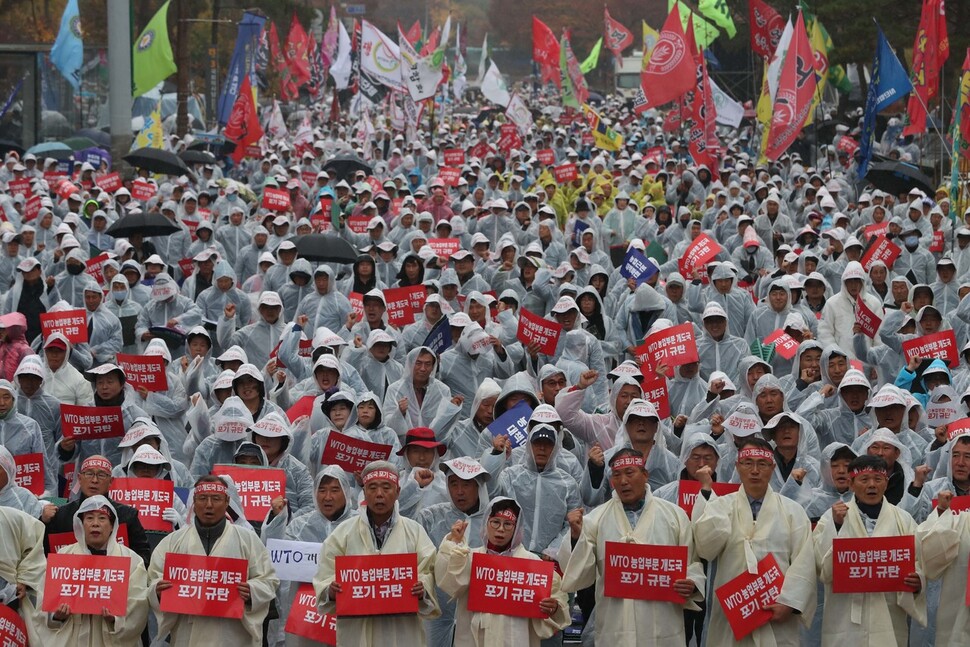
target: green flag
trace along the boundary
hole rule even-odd
[[[141,96],[152,89],[159,83],[177,71],[169,38],[167,23],[167,12],[170,1],[166,1],[147,25],[133,45],[132,58],[133,97]]]
[[[646,248],[645,255],[650,258],[652,258],[662,264],[667,262],[668,257],[662,245],[654,240],[649,243]]]
[[[729,38],[733,38],[736,34],[736,27],[728,7],[725,0],[699,0],[698,5],[701,14],[708,18],[717,25],[725,29]]]
[[[583,74],[587,74],[597,66],[603,40],[601,36],[595,44],[587,58],[580,64],[580,69]]]

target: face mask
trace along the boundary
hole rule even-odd
[[[750,246],[745,248],[745,250],[747,254],[752,256],[756,254],[758,250],[758,247],[754,246]]]
[[[918,246],[919,240],[919,236],[908,236],[904,238],[904,244],[909,248],[914,248]]]
[[[232,194],[227,194],[227,200],[231,202],[232,202],[236,201],[238,196],[234,193],[230,193]]]
[[[112,290],[113,297],[116,302],[120,303],[124,301],[128,294],[128,290]]]
[[[67,264],[66,269],[68,273],[75,276],[83,273],[85,269],[84,265],[71,264]]]

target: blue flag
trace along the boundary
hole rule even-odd
[[[80,89],[81,69],[83,62],[83,46],[80,27],[78,4],[78,0],[69,0],[62,15],[58,34],[50,53],[50,59],[53,64],[76,90]]]
[[[872,147],[874,139],[877,114],[882,110],[912,91],[912,85],[907,74],[881,29],[877,25],[877,48],[872,67],[872,75],[868,90],[860,146],[861,159],[858,176],[864,178],[872,156]]]
[[[259,47],[260,37],[267,18],[246,11],[239,26],[234,50],[229,65],[226,81],[218,100],[217,112],[219,124],[225,126],[228,122],[245,75],[251,73],[255,68],[255,63]]]
[[[491,423],[487,428],[492,437],[503,435],[508,436],[509,440],[513,447],[523,446],[527,442],[528,436],[528,423],[533,411],[527,401],[523,400],[507,411]]]

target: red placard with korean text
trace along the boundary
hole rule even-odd
[[[173,506],[174,494],[174,485],[172,481],[167,479],[147,478],[113,478],[108,495],[111,500],[136,508],[140,522],[146,531],[167,532],[172,532],[172,524],[162,518],[163,512]]]
[[[27,199],[25,203],[23,221],[26,222],[30,222],[36,218],[42,205],[42,199],[40,195],[34,195]]]
[[[418,612],[418,598],[411,594],[412,587],[418,580],[417,557],[416,553],[340,556],[335,557],[335,579],[343,587],[336,600],[336,613],[337,617],[401,614],[413,614]]]
[[[694,270],[704,267],[722,251],[722,247],[713,239],[706,234],[702,233],[696,237],[686,249],[678,262],[680,273],[689,281]]]
[[[319,613],[316,604],[316,595],[312,583],[300,583],[288,615],[285,626],[285,633],[303,637],[316,642],[331,645],[337,645],[336,628],[336,616]]]
[[[832,549],[832,589],[834,593],[913,592],[903,583],[904,578],[915,571],[915,537],[911,535],[890,537],[834,538]]]
[[[286,189],[280,189],[269,187],[265,187],[263,191],[263,196],[261,206],[264,208],[275,211],[287,211],[291,209],[289,193]]]
[[[347,218],[346,225],[350,231],[359,234],[363,234],[367,232],[367,228],[371,218],[365,215],[358,215]]]
[[[432,238],[427,241],[428,244],[438,257],[448,260],[450,256],[461,249],[461,240],[458,238]]]
[[[946,362],[950,368],[957,368],[959,364],[959,355],[954,332],[952,329],[918,337],[902,342],[902,346],[907,362],[911,357],[932,358],[938,358]]]
[[[862,328],[862,332],[871,339],[874,339],[877,332],[882,322],[881,318],[866,305],[860,294],[856,299],[856,306],[854,310],[856,323],[859,323]]]
[[[122,187],[123,185],[119,172],[112,172],[101,177],[96,180],[96,184],[105,191],[112,194]]]
[[[86,343],[88,339],[87,318],[85,309],[75,309],[53,312],[40,313],[40,320],[43,339],[46,340],[53,332],[59,332],[66,337],[71,344]]]
[[[861,259],[861,263],[864,270],[868,272],[873,262],[877,260],[882,260],[888,268],[892,268],[894,262],[901,252],[901,248],[887,238],[885,234],[878,236],[871,246],[867,249]]]
[[[79,187],[65,177],[60,182],[56,189],[57,196],[65,200],[75,193],[79,193]]]
[[[317,173],[313,171],[303,170],[301,173],[301,180],[309,187],[315,187],[317,178]]]
[[[132,198],[139,201],[145,202],[152,198],[156,191],[155,186],[151,183],[140,179],[134,181],[132,185]]]
[[[67,604],[72,614],[93,615],[100,616],[105,607],[112,616],[121,617],[126,616],[131,560],[123,556],[83,555],[51,553],[48,557],[42,610],[46,612],[55,612],[61,604]]]
[[[164,580],[171,582],[173,586],[160,595],[160,611],[189,615],[241,619],[244,612],[244,603],[239,594],[237,585],[247,581],[248,575],[248,561],[243,559],[174,553],[167,553],[165,557]]]
[[[605,545],[604,592],[605,597],[670,602],[682,605],[686,600],[673,589],[674,582],[686,578],[688,553],[686,546],[655,545],[607,541]]]
[[[427,296],[426,289],[423,285],[386,289],[382,291],[387,305],[388,324],[399,328],[414,322],[415,314],[421,311]]]
[[[541,149],[537,150],[535,154],[538,161],[546,166],[551,166],[555,164],[555,152],[551,149]]]
[[[117,365],[124,371],[128,383],[137,388],[143,386],[150,392],[162,392],[168,389],[164,360],[161,356],[152,355],[148,356],[117,353]]]
[[[743,573],[716,589],[716,594],[736,640],[740,640],[771,620],[773,614],[765,608],[774,603],[781,591],[784,581],[784,576],[773,554],[769,554],[757,564],[757,574]]]
[[[763,342],[766,345],[773,344],[776,353],[784,359],[789,360],[793,358],[797,352],[799,346],[799,342],[789,335],[782,329],[778,329],[765,338]]]
[[[126,434],[121,406],[95,407],[61,404],[61,426],[63,438],[79,440],[93,440],[122,437]]]
[[[665,364],[669,369],[689,363],[698,361],[698,354],[694,334],[693,324],[687,323],[657,331],[647,337],[641,345],[635,349],[635,356],[645,371],[649,371],[659,363]]]
[[[438,177],[445,186],[452,187],[457,186],[459,181],[461,178],[461,171],[459,167],[443,166],[438,169]]]
[[[559,338],[562,332],[562,325],[555,321],[543,318],[523,308],[519,312],[519,322],[517,332],[517,339],[527,346],[532,343],[538,344],[541,353],[550,356],[555,353]]]
[[[565,184],[573,181],[578,178],[578,170],[575,164],[569,163],[568,163],[553,167],[553,174],[557,184]]]
[[[22,617],[16,611],[5,605],[0,605],[0,643],[6,647],[27,647],[28,643],[28,636],[25,623]]]
[[[693,508],[700,493],[702,484],[698,481],[688,480],[680,480],[678,486],[678,506],[685,511],[689,518],[692,516]],[[740,484],[729,483],[713,482],[711,488],[712,492],[718,496],[724,496],[740,490]]]
[[[542,560],[499,556],[475,552],[472,556],[471,577],[469,585],[467,607],[469,611],[530,618],[546,618],[539,606],[540,601],[551,596],[554,568],[552,562]]]
[[[44,456],[42,453],[33,453],[29,454],[23,454],[14,456],[16,468],[16,473],[15,480],[17,485],[26,489],[36,496],[40,496],[44,493],[45,489]]]
[[[354,438],[331,429],[328,438],[327,443],[322,454],[321,465],[339,465],[345,472],[354,473],[361,472],[368,463],[379,460],[387,460],[393,448],[391,445],[370,442]]]
[[[107,253],[102,253],[95,257],[85,261],[85,272],[96,280],[103,288],[105,284],[105,279],[103,273],[104,264],[108,262],[110,258]]]
[[[363,294],[356,292],[352,292],[347,295],[353,312],[357,313],[357,320],[359,321],[363,320],[364,313],[363,304]]]
[[[929,248],[930,253],[938,253],[943,252],[945,245],[944,231],[933,231],[933,234]]]
[[[445,149],[443,152],[443,156],[444,164],[448,166],[462,166],[465,162],[465,152],[461,149]]]
[[[653,404],[657,411],[658,416],[663,420],[670,417],[669,397],[667,381],[665,377],[655,374],[652,370],[644,373],[644,378],[641,383],[641,387],[643,391],[645,399]]]
[[[881,223],[876,223],[869,225],[864,228],[864,238],[868,240],[874,238],[885,235],[888,231],[889,221],[885,220]]]
[[[8,192],[10,196],[22,195],[25,199],[29,198],[33,195],[31,189],[31,181],[28,177],[15,180],[10,180],[8,183]]]
[[[262,522],[265,518],[271,507],[272,500],[280,496],[285,496],[286,478],[284,470],[275,468],[242,466],[236,465],[218,464],[213,467],[212,474],[220,476],[230,476],[235,483],[239,495],[246,519],[250,521]]]
[[[64,547],[78,542],[73,532],[52,533],[47,536],[48,544],[51,553],[57,553]],[[120,522],[116,536],[116,541],[121,545],[130,547],[127,528],[127,524]]]

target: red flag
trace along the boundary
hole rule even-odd
[[[232,155],[234,161],[238,163],[244,155],[248,146],[258,143],[264,134],[258,115],[251,87],[249,74],[246,74],[238,95],[231,112],[229,120],[224,130],[225,138],[236,143],[236,147]]]
[[[792,36],[792,40],[783,63],[778,87],[773,106],[773,113],[766,150],[766,155],[769,160],[777,160],[794,141],[801,130],[811,108],[816,88],[816,75],[814,65],[814,55],[805,28],[801,12],[799,12]]]
[[[654,48],[646,68],[641,73],[641,88],[645,98],[644,108],[656,107],[675,100],[691,89],[696,84],[696,71],[692,53],[681,23],[679,11],[675,8],[668,16],[660,33],[660,37]]]
[[[560,46],[558,40],[548,26],[533,15],[532,33],[533,37],[533,58],[540,68],[541,78],[543,82],[553,81],[557,86],[561,88],[560,55]]]
[[[405,34],[408,41],[413,47],[416,46],[422,35],[422,30],[420,22],[416,20],[411,27]]]
[[[294,81],[297,87],[311,80],[310,62],[309,58],[310,42],[307,34],[294,12],[292,17],[290,30],[287,45],[287,57]]]
[[[762,0],[749,0],[749,20],[751,28],[751,46],[753,51],[763,58],[771,58],[776,50],[781,36],[785,27],[785,22],[778,12]]]
[[[604,14],[605,28],[604,41],[606,46],[613,54],[618,59],[622,57],[622,51],[633,42],[633,34],[619,22],[614,20],[610,15],[608,9],[604,6]]]
[[[716,114],[712,94],[710,90],[705,59],[700,54],[697,58],[697,86],[686,94],[683,102],[686,109],[686,117],[683,121],[688,141],[688,147],[695,164],[705,164],[713,174],[718,167],[716,153],[718,146],[714,123]]]
[[[944,0],[924,0],[922,7],[921,18],[913,48],[913,64],[912,69],[914,90],[910,96],[907,107],[908,123],[903,131],[903,135],[918,134],[926,131],[926,108],[938,93],[941,68],[949,55],[949,45],[945,14]]]
[[[437,50],[441,34],[441,27],[436,27],[423,45],[419,53],[422,57],[431,55]]]
[[[290,68],[287,59],[286,54],[282,49],[280,45],[278,34],[275,23],[270,22],[269,37],[270,53],[277,72],[280,78],[280,94],[284,101],[292,100],[298,96],[298,91],[297,87],[293,82]]]

